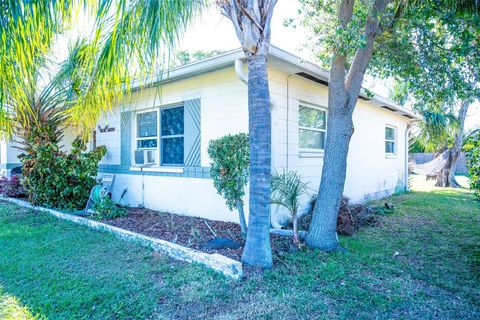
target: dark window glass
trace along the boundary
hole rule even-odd
[[[394,140],[395,136],[394,131],[394,129],[389,127],[386,127],[385,130],[385,139],[390,140]]]
[[[391,154],[395,153],[395,151],[394,142],[388,141],[386,141],[385,144],[385,152],[388,153],[393,153]]]
[[[157,139],[146,139],[144,140],[137,140],[137,147],[138,149],[151,148],[157,148]]]
[[[162,163],[167,165],[184,164],[184,141],[183,137],[179,137],[175,138],[162,138]]]
[[[164,136],[179,135],[183,135],[184,131],[184,114],[183,107],[177,107],[175,108],[171,108],[165,109],[161,111],[161,135]]]

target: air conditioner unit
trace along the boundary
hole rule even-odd
[[[156,163],[155,158],[156,152],[158,151],[154,150],[136,150],[135,153],[135,164],[140,165],[151,165]]]

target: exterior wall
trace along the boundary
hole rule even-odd
[[[98,125],[102,127],[108,125],[116,131],[100,133],[97,129],[97,145],[107,145],[107,155],[102,161],[104,173],[117,173],[113,198],[118,201],[126,188],[127,190],[121,201],[125,205],[135,206],[142,205],[157,210],[197,216],[220,220],[237,221],[237,213],[229,211],[222,197],[217,194],[209,177],[208,169],[210,162],[207,151],[209,141],[230,133],[248,132],[247,88],[237,77],[233,68],[205,74],[153,88],[135,92],[121,104],[118,110],[99,121]],[[165,105],[175,104],[192,99],[201,99],[201,143],[200,162],[201,168],[194,168],[202,171],[199,178],[198,172],[192,173],[184,171],[180,168],[165,167],[161,168],[149,168],[147,172],[135,171],[121,167],[121,122],[120,111],[141,111]]]
[[[204,217],[217,220],[238,221],[237,213],[229,211],[222,197],[216,193],[209,175],[210,160],[207,151],[209,141],[228,134],[248,131],[248,108],[247,87],[238,79],[233,67],[227,68],[132,93],[111,113],[103,117],[98,123],[96,134],[96,146],[105,145],[108,153],[101,162],[100,174],[115,173],[116,177],[113,198],[125,205],[134,206],[142,205],[157,210]],[[122,150],[121,136],[122,132],[121,111],[144,111],[193,99],[200,99],[201,126],[200,167],[188,168],[156,167],[142,170],[122,164]],[[345,194],[355,201],[379,198],[404,189],[405,134],[407,119],[401,116],[359,100],[354,116],[355,131],[350,144]],[[269,71],[272,106],[272,166],[279,172],[285,169],[298,171],[314,190],[318,189],[323,161],[323,154],[301,153],[298,146],[299,132],[298,123],[300,102],[327,107],[327,87],[296,75],[291,76],[271,67]],[[396,126],[396,138],[397,156],[385,156],[385,125]],[[17,152],[9,143],[0,145],[0,160],[2,164],[18,163]],[[75,135],[75,130],[67,130],[64,146],[67,150]],[[115,131],[99,132],[107,125]],[[307,208],[310,196],[306,196],[302,201]],[[274,214],[283,215],[273,207]],[[245,212],[248,218],[248,205]],[[248,204],[248,195],[244,200]]]
[[[407,118],[379,108],[361,100],[359,101],[353,115],[355,131],[351,140],[349,154],[347,160],[347,174],[345,190],[345,195],[349,197],[355,202],[386,196],[398,191],[404,190],[405,140],[405,132],[407,124]],[[274,143],[274,164],[277,170],[287,169],[299,172],[312,189],[317,190],[319,186],[323,161],[323,154],[302,153],[299,149],[299,104],[302,102],[321,107],[327,107],[328,90],[325,86],[296,75],[290,76],[277,70],[269,70],[271,91],[274,105]],[[396,140],[397,151],[395,156],[385,156],[385,125],[395,126],[397,135]],[[309,202],[307,197],[304,202]]]
[[[0,176],[9,176],[12,169],[16,167],[20,166],[20,162],[17,156],[22,152],[16,148],[15,149],[16,144],[14,142],[5,140],[1,140],[0,145]]]

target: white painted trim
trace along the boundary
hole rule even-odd
[[[300,149],[299,153],[299,157],[302,158],[323,158],[324,156],[324,150],[316,149],[315,149],[312,151],[309,150],[311,149]]]
[[[136,171],[151,172],[155,172],[174,173],[180,173],[180,174],[184,172],[184,168],[180,167],[175,167],[155,166],[145,167],[137,166],[131,166],[129,171]]]
[[[57,210],[34,206],[26,201],[13,198],[9,198],[1,197],[1,199],[25,208],[33,209],[39,211],[48,213],[58,218],[89,227],[95,230],[105,231],[123,240],[141,245],[166,254],[175,259],[190,263],[198,263],[235,280],[241,279],[243,272],[241,262],[229,258],[219,254],[210,254],[202,252],[163,240],[150,237],[137,233],[126,230],[96,221],[70,214],[63,213]]]
[[[398,127],[387,123],[386,125],[385,123],[384,136],[384,143],[387,142],[393,142],[394,146],[394,151],[393,153],[389,153],[385,152],[386,158],[390,158],[388,159],[394,158],[398,158]],[[385,134],[385,132],[387,128],[393,129],[394,133],[394,138],[393,140],[389,139],[386,139]]]
[[[308,157],[305,155],[310,155],[309,157],[323,157],[325,149],[317,148],[300,148],[300,130],[312,131],[317,132],[321,132],[325,133],[325,137],[324,146],[326,142],[327,132],[327,124],[328,110],[327,108],[303,101],[299,101],[298,106],[298,114],[299,118],[298,125],[298,129],[299,137],[298,135],[299,157]],[[321,129],[302,126],[300,124],[300,108],[301,106],[319,111],[324,112],[325,116],[325,129]]]
[[[235,68],[235,61],[239,59],[244,59],[245,55],[242,49],[238,48],[222,54],[168,70],[162,72],[145,79],[137,79],[132,82],[131,87],[132,91],[138,90],[144,87],[154,86],[160,83],[167,83],[191,77],[208,72],[224,68],[231,67]],[[269,48],[269,58],[278,60],[285,65],[285,71],[292,67],[296,70],[292,73],[306,72],[324,81],[329,81],[329,71],[311,62],[309,62],[291,53],[272,45]],[[414,111],[399,105],[392,101],[376,93],[370,98],[366,90],[362,88],[360,95],[368,99],[365,103],[370,103],[380,108],[387,106],[393,109],[392,112],[411,117],[419,120],[423,120],[422,116]]]

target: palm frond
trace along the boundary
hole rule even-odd
[[[308,189],[308,184],[303,182],[301,176],[297,172],[284,170],[281,174],[275,172],[272,176],[272,196],[271,203],[274,204],[285,207],[291,213],[296,213],[298,209],[300,197],[307,193]]]

